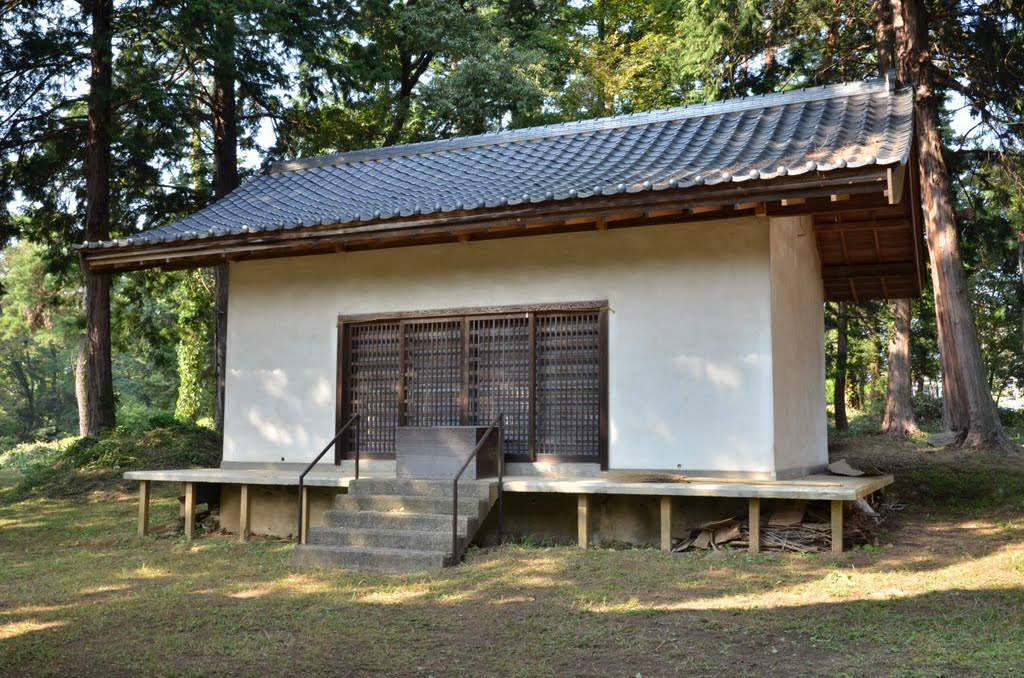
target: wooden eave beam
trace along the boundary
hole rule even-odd
[[[282,231],[251,233],[165,243],[79,250],[84,262],[93,271],[118,271],[152,267],[179,268],[207,265],[224,261],[293,256],[372,248],[371,242],[383,247],[488,238],[500,230],[514,234],[592,230],[603,220],[611,228],[755,214],[767,215],[810,214],[885,205],[886,168],[875,168],[871,171],[839,172],[781,180],[759,181],[566,201],[550,204],[522,205],[496,210],[451,213],[401,219]],[[834,204],[829,197],[838,191],[854,197]],[[781,201],[792,199],[795,194],[805,202],[783,206]],[[736,209],[735,205],[750,205],[750,209]],[[663,210],[663,216],[644,216]]]

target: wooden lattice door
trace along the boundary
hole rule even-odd
[[[340,321],[338,424],[354,414],[361,415],[354,435],[349,438],[348,456],[357,449],[367,458],[394,458],[394,428],[400,426],[487,425],[499,413],[505,414],[504,443],[508,461],[581,461],[607,464],[606,311],[602,308],[576,310],[528,310],[470,313],[449,316]]]

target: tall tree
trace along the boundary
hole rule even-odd
[[[934,68],[928,37],[928,14],[923,0],[892,0],[893,13],[900,79],[914,87],[915,103],[915,129],[918,167],[922,183],[922,208],[930,260],[943,369],[945,406],[949,425],[960,434],[958,443],[966,446],[1011,445],[1003,430],[987,382],[977,333],[968,296],[966,276],[960,256],[949,176],[943,156]]]
[[[913,411],[911,375],[911,331],[912,311],[910,299],[900,299],[893,302],[893,325],[888,347],[886,406],[884,413],[882,427],[883,432],[894,439],[906,439],[916,434],[918,430]],[[875,40],[878,53],[879,73],[882,77],[895,67],[895,37],[890,0],[874,0],[875,22]]]
[[[214,19],[215,51],[213,57],[213,79],[211,97],[211,124],[213,132],[214,197],[217,201],[227,195],[239,185],[237,154],[238,140],[235,88],[237,74],[235,66],[236,34],[235,18],[229,3]],[[215,269],[214,324],[215,406],[215,426],[218,431],[223,431],[225,406],[224,402],[226,369],[227,321],[229,290],[229,269],[227,264],[219,264]]]
[[[91,70],[89,85],[87,155],[86,164],[86,204],[85,237],[90,241],[110,239],[110,188],[112,100],[113,94],[113,25],[113,0],[93,0],[89,9],[92,27]],[[111,362],[110,313],[110,273],[93,273],[87,269],[83,272],[85,278],[86,350],[86,386],[88,421],[82,429],[91,436],[115,426],[115,408]]]
[[[882,429],[889,437],[900,440],[910,438],[918,432],[916,421],[912,407],[912,393],[910,361],[911,302],[908,298],[894,301],[894,320],[888,348],[888,377],[886,403]]]

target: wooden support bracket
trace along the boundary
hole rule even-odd
[[[150,480],[141,480],[139,486],[139,516],[138,533],[140,537],[147,535],[149,531],[150,486]]]
[[[672,548],[671,528],[672,520],[672,498],[668,496],[661,496],[660,503],[661,549],[663,551],[669,552]]]
[[[577,497],[578,539],[578,544],[580,548],[586,549],[589,542],[588,518],[589,500],[589,496],[585,494],[579,494]]]

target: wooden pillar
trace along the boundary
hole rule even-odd
[[[184,533],[186,541],[191,541],[193,537],[195,518],[196,495],[194,482],[184,482],[185,495],[184,514]]]
[[[309,490],[308,486],[303,486],[302,491],[303,494],[302,499],[303,512],[302,517],[302,532],[300,540],[300,544],[306,544],[308,535],[310,509],[309,494]]]
[[[579,494],[577,506],[578,516],[578,544],[580,548],[587,548],[589,540],[588,519],[589,497],[585,494]]]
[[[758,553],[760,549],[760,498],[753,497],[749,498],[748,519],[749,543],[748,549],[750,553]]]
[[[668,496],[661,496],[660,501],[661,549],[663,551],[669,552],[672,548],[671,528],[672,518],[672,498]]]
[[[839,554],[843,552],[843,514],[844,504],[842,500],[831,500],[831,521],[832,543],[832,553]]]
[[[240,542],[245,542],[250,533],[250,518],[251,516],[249,484],[240,484],[240,515],[238,536]]]
[[[140,537],[147,535],[149,531],[149,516],[150,494],[150,480],[141,480],[139,486],[139,516],[138,533]]]

